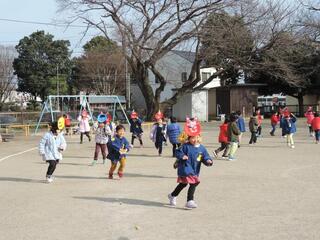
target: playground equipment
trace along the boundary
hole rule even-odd
[[[35,135],[37,132],[40,124],[42,120],[45,113],[50,113],[52,123],[58,117],[53,114],[62,116],[62,112],[67,112],[70,110],[64,108],[63,104],[66,99],[70,103],[70,99],[74,99],[77,103],[78,100],[80,104],[79,116],[84,108],[87,110],[91,118],[91,122],[93,123],[93,116],[89,101],[92,99],[101,99],[101,101],[105,101],[105,103],[109,103],[113,104],[113,115],[112,119],[115,119],[117,105],[118,103],[125,117],[126,121],[130,124],[125,111],[121,103],[119,96],[115,95],[88,95],[90,96],[82,95],[49,95],[46,101],[43,105],[39,120],[37,125],[35,129]],[[70,107],[71,104],[67,104],[67,107]],[[62,110],[60,110],[60,105],[62,105]]]

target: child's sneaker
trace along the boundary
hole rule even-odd
[[[92,166],[96,165],[97,161],[98,160],[93,160],[91,164],[91,166]]]
[[[191,200],[187,202],[185,206],[186,208],[193,209],[198,207],[194,200]]]
[[[218,155],[216,151],[213,151],[213,154],[215,158],[218,158]]]
[[[51,177],[46,177],[46,179],[47,183],[51,183],[55,180],[54,179],[51,175]]]
[[[105,164],[106,160],[104,158],[103,160],[103,164]]]
[[[293,145],[291,145],[291,148],[294,149],[296,147]]]
[[[237,159],[234,157],[229,156],[228,159],[229,161],[233,161]]]
[[[123,177],[123,173],[119,172],[118,173],[119,178],[122,178]]]
[[[113,174],[109,174],[108,179],[113,179]]]
[[[168,195],[169,202],[171,206],[176,206],[177,202],[176,201],[177,198],[172,196],[173,195],[169,194]]]

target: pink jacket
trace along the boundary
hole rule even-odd
[[[86,118],[82,118],[80,115],[78,118],[79,124],[79,128],[80,132],[85,133],[83,132],[88,132],[90,131],[90,127],[89,122],[90,118],[89,116]]]
[[[307,111],[304,115],[307,119],[307,124],[311,124],[313,119],[314,119],[314,113],[311,111]]]

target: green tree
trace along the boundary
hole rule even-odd
[[[29,93],[35,97],[40,96],[43,101],[49,93],[57,94],[57,91],[53,91],[61,85],[65,85],[71,68],[69,47],[70,45],[69,41],[63,40],[53,40],[54,36],[43,31],[37,31],[28,36],[21,39],[16,47],[18,53],[18,57],[14,59],[13,65],[15,72],[18,77],[18,91]],[[60,91],[58,93],[64,93],[66,92]]]

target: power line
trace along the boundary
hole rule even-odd
[[[65,27],[84,28],[88,27],[84,25],[62,24],[49,23],[43,22],[33,21],[29,21],[13,19],[0,18],[0,21],[11,22],[20,23],[29,24],[44,25],[49,26],[62,27],[66,28]]]

